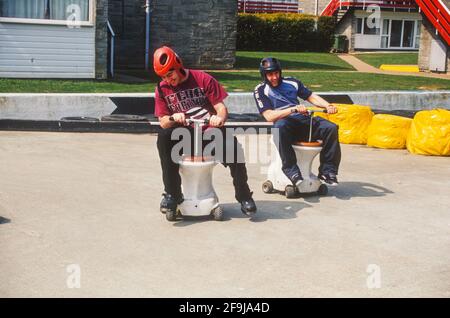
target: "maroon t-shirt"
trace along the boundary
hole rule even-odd
[[[206,110],[210,115],[217,114],[213,106],[223,101],[228,95],[219,82],[210,75],[202,71],[196,70],[189,70],[188,78],[182,83],[174,88],[164,81],[160,83],[161,90],[164,96],[160,96],[158,88],[155,89],[155,116],[160,117],[177,113],[190,113],[197,112],[193,109]]]

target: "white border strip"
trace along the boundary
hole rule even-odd
[[[44,96],[53,97],[83,97],[81,96],[90,97],[154,97],[154,93],[0,93],[0,97],[46,97]],[[315,92],[316,94],[341,95],[357,95],[378,94],[382,95],[391,94],[450,94],[450,90],[440,90],[438,91],[364,91],[342,92],[335,92],[331,91],[325,92]],[[243,93],[229,93],[229,97],[240,97],[253,96],[253,92],[247,92]]]

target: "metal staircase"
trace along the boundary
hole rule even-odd
[[[439,0],[416,0],[419,7],[424,14],[428,19],[432,25],[436,28],[437,33],[442,37],[447,44],[450,45],[450,14],[448,6],[448,1],[444,2]]]
[[[336,12],[336,18],[337,22],[340,22],[342,20],[349,10],[348,8],[341,8],[343,9],[338,9]]]
[[[363,9],[369,5],[377,5],[383,8],[392,8],[413,9],[418,6],[430,22],[436,29],[436,31],[444,40],[450,46],[450,21],[449,0],[371,0],[355,0],[351,1],[341,0],[331,0],[327,7],[323,10],[321,15],[326,16],[335,16],[338,22],[343,18],[350,8],[363,8]]]

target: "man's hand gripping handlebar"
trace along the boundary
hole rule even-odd
[[[196,124],[205,125],[209,124],[209,119],[200,119],[184,118],[184,122],[187,124]],[[176,121],[174,117],[175,116],[170,116],[169,119],[171,121]]]
[[[302,105],[298,105],[295,109],[292,110],[292,113],[299,113],[311,115],[317,112],[328,113],[328,111],[326,108],[322,108],[306,107]]]

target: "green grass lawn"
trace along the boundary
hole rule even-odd
[[[367,53],[365,54],[357,54],[356,57],[366,63],[378,68],[383,64],[406,65],[418,65],[418,53]]]
[[[323,72],[306,72],[302,73],[294,72],[288,72],[285,76],[293,76],[299,79],[308,87],[314,91],[344,91],[397,90],[446,90],[450,89],[450,80],[419,77],[361,73],[349,73],[341,72],[337,73]],[[257,73],[236,73],[231,72],[229,73],[212,73],[230,92],[237,91],[253,91],[256,84],[260,82],[260,75]]]
[[[0,93],[113,93],[115,92],[126,93],[149,92],[154,90],[155,82],[149,82],[141,84],[127,84],[113,81],[91,80],[61,80],[57,79],[53,80],[25,79],[0,79]]]
[[[379,90],[450,90],[450,80],[408,76],[402,76],[349,72],[318,72],[289,72],[284,75],[297,77],[307,86],[314,91],[356,91]],[[36,80],[0,79],[0,93],[119,93],[154,92],[155,86],[155,80],[150,80],[146,83],[128,84],[109,81],[79,80]],[[251,92],[260,81],[260,76],[258,72],[209,72],[230,92]]]
[[[329,70],[354,71],[353,67],[342,60],[334,54],[326,53],[284,52],[259,52],[237,51],[236,54],[236,60],[235,69],[250,69],[257,70],[261,59],[265,57],[277,57],[281,62],[283,69],[302,70]]]

